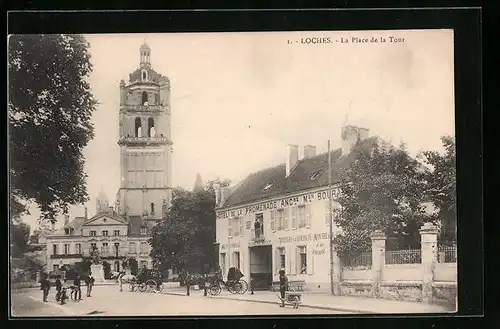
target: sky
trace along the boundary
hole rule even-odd
[[[412,156],[423,150],[441,150],[440,136],[454,133],[453,30],[415,30],[410,31],[353,31],[238,33],[107,34],[84,35],[89,42],[93,72],[89,78],[92,91],[99,104],[93,116],[95,137],[85,149],[88,190],[91,201],[86,204],[90,216],[95,215],[95,198],[102,189],[113,202],[119,186],[120,173],[118,137],[119,81],[139,67],[139,46],[146,41],[151,49],[151,63],[154,70],[170,78],[171,94],[173,154],[172,170],[173,186],[192,189],[198,172],[204,181],[217,178],[228,178],[235,184],[253,172],[284,163],[286,144],[299,144],[300,156],[304,145],[316,145],[317,153],[326,152],[329,139],[333,149],[340,147],[341,126],[348,124],[369,128],[371,136],[377,135],[396,146],[404,142]],[[31,215],[22,219],[35,228],[39,214],[35,205],[30,205]],[[84,205],[71,207],[70,216],[84,216]],[[305,43],[313,39],[330,38],[331,43]],[[391,42],[390,37],[405,39],[400,42]],[[368,42],[352,42],[354,37]]]

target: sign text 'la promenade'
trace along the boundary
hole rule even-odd
[[[283,198],[276,200],[264,202],[257,204],[239,208],[228,210],[222,210],[217,212],[217,219],[231,218],[236,217],[243,216],[268,210],[278,209],[282,209],[286,208],[310,203],[315,201],[326,200],[330,197],[328,191],[322,191],[320,192],[310,193],[298,196]],[[337,199],[339,195],[340,191],[337,189],[332,189],[332,199]]]

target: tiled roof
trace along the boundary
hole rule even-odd
[[[288,177],[285,177],[286,171],[284,163],[275,167],[265,169],[250,175],[244,180],[241,183],[226,200],[222,208],[239,205],[290,193],[299,191],[328,185],[328,151],[316,156],[302,159],[298,161]],[[339,174],[342,169],[347,167],[354,159],[352,153],[345,157],[341,157],[341,149],[332,150],[332,183],[338,182],[340,176]],[[376,138],[372,137],[360,142],[361,147],[372,148],[377,143]]]
[[[72,228],[73,232],[72,236],[77,236],[81,235],[81,228],[85,221],[85,217],[75,217],[68,225],[68,227]],[[67,227],[63,227],[58,230],[49,236],[67,236],[65,233],[65,228]]]

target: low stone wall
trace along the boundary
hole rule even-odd
[[[456,282],[457,276],[457,263],[436,263],[434,268],[433,271],[434,281],[437,282]]]
[[[369,297],[373,297],[373,292],[372,281],[356,280],[358,281],[343,281],[340,286],[341,286],[341,295],[356,296]]]
[[[455,282],[434,282],[432,285],[432,292],[433,302],[442,304],[446,304],[451,306],[456,305],[457,297],[457,286]]]
[[[386,281],[381,283],[379,287],[380,297],[386,299],[401,300],[417,302],[422,302],[422,283],[417,281]]]

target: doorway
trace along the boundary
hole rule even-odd
[[[249,247],[250,269],[250,276],[254,283],[254,290],[268,290],[272,284],[272,246],[268,245],[269,246],[261,246]]]

